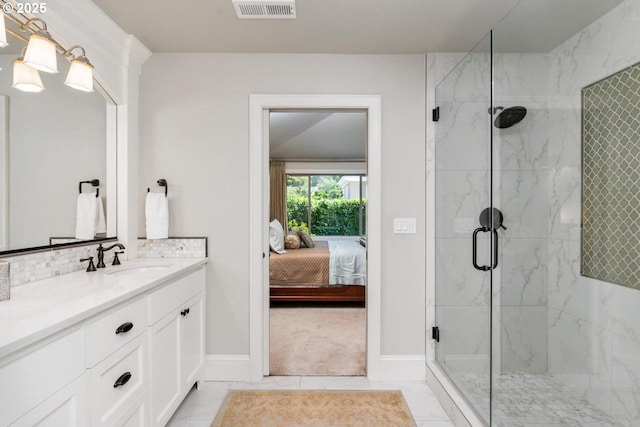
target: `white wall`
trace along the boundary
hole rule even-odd
[[[151,185],[159,178],[166,178],[169,184],[170,210],[170,234],[175,236],[202,235],[209,237],[209,263],[207,267],[207,353],[211,355],[249,355],[248,196],[249,182],[249,94],[380,94],[382,98],[382,228],[382,355],[423,355],[425,342],[424,303],[425,118],[424,57],[420,55],[282,55],[260,54],[156,54],[145,64],[141,80],[140,115],[140,182],[143,187]],[[393,217],[417,217],[418,234],[414,235],[393,235],[392,230]],[[139,228],[144,230],[143,215],[139,214]]]

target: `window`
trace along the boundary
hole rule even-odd
[[[365,234],[366,214],[366,177],[362,175],[287,175],[287,218],[289,228],[301,228],[307,230],[310,234],[320,236],[356,236]]]

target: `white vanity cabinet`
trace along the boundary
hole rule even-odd
[[[136,273],[121,273],[112,279],[108,274],[90,276],[72,273],[62,281],[48,281],[17,289],[10,301],[0,306],[0,323],[11,326],[0,333],[0,426],[96,426],[131,427],[164,426],[194,384],[200,380],[204,367],[204,320],[205,260],[173,260],[165,275]],[[56,287],[57,293],[49,292],[51,286]]]
[[[152,355],[150,375],[152,425],[161,426],[166,424],[190,389],[200,378],[204,365],[204,291],[205,283],[204,268],[158,290],[149,296],[150,351]]]

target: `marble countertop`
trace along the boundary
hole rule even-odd
[[[196,270],[207,262],[207,258],[138,258],[116,267],[108,266],[95,272],[80,271],[13,287],[9,300],[0,302],[0,358],[25,347],[39,340],[85,320],[122,302],[144,293],[155,287]]]

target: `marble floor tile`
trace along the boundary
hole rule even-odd
[[[248,390],[246,389],[253,390],[286,389],[288,390],[300,388],[300,381],[301,377],[297,376],[274,376],[272,377],[265,377],[259,382],[231,382],[229,386],[230,389],[240,390],[241,389]]]
[[[454,424],[450,421],[444,421],[422,420],[416,420],[416,423],[417,427],[455,427]]]
[[[170,420],[167,426],[176,427],[209,427],[213,419],[207,420],[190,420],[174,419],[175,417]]]
[[[301,378],[300,385],[300,389],[307,390],[319,389],[324,390],[367,390],[371,389],[370,383],[366,377],[318,377],[306,376]]]

